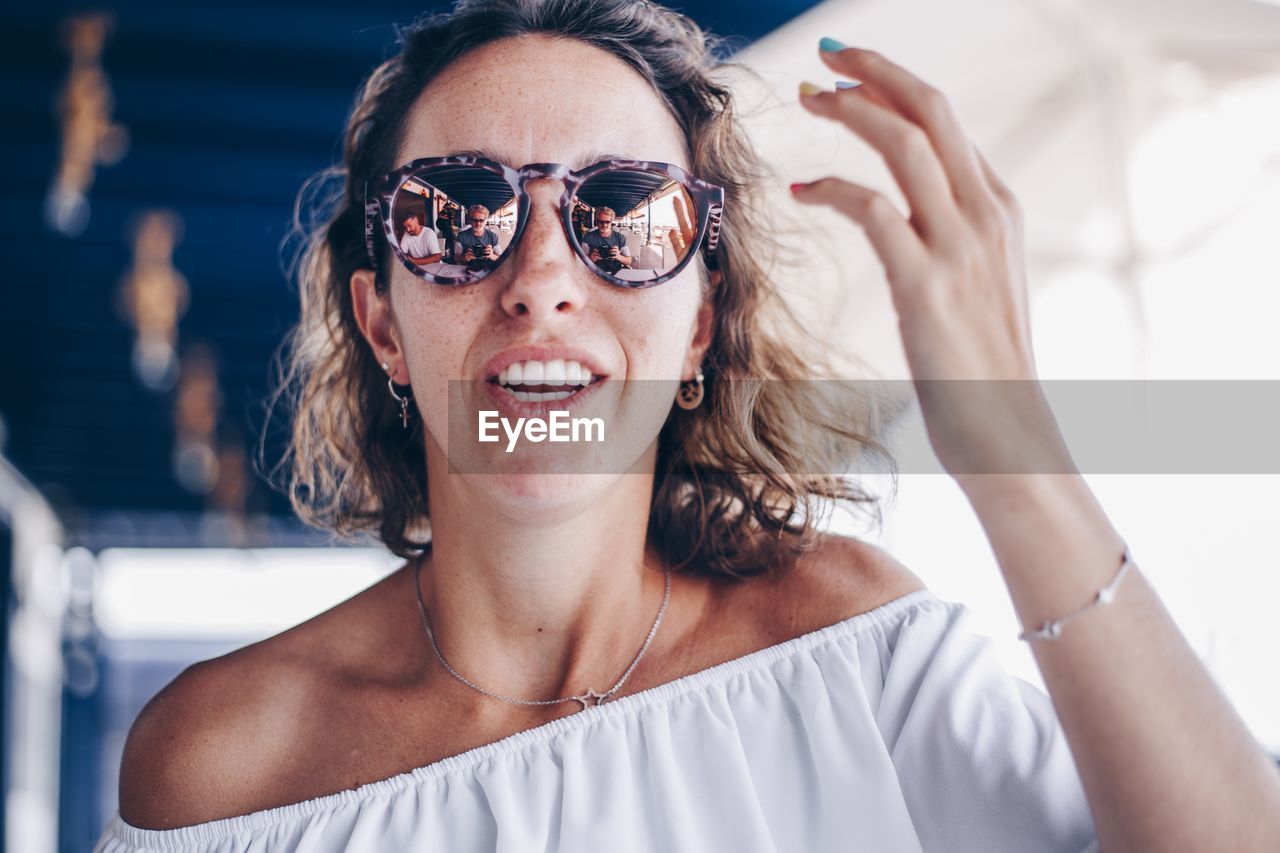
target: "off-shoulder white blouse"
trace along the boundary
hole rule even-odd
[[[1047,695],[1001,669],[989,640],[969,632],[967,609],[922,590],[823,629],[399,775],[303,802],[172,830],[140,830],[113,816],[94,852],[183,851],[206,853],[378,851],[586,851],[689,853],[804,851],[1031,853],[1096,851],[1094,828],[1072,758]]]

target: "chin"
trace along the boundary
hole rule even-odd
[[[524,453],[502,458],[501,464],[482,473],[462,473],[456,470],[449,476],[483,504],[492,508],[496,514],[517,523],[554,524],[607,507],[616,512],[647,511],[652,496],[656,441],[645,449],[626,456],[632,460],[628,465],[615,457],[608,468],[600,458],[593,459],[577,453],[569,464],[563,455],[552,453]]]
[[[456,474],[450,475],[467,481],[467,488],[489,505],[499,514],[515,521],[552,523],[579,515],[606,501],[611,494],[628,485],[637,475],[610,473],[532,473]]]
[[[434,485],[445,494],[455,490],[468,494],[467,505],[489,507],[497,515],[515,522],[556,521],[611,506],[616,512],[647,511],[651,499],[660,417],[642,405],[640,416],[629,416],[609,407],[607,425],[600,431],[609,440],[583,441],[513,439],[504,432],[496,441],[490,432],[483,441],[479,440],[476,417],[459,405],[450,412],[450,423],[442,428],[445,443],[429,442],[428,469],[449,473]]]

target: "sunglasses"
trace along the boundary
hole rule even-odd
[[[365,184],[365,244],[374,271],[378,269],[374,219],[379,219],[393,255],[414,275],[443,286],[471,285],[500,267],[519,245],[532,205],[525,185],[532,179],[549,178],[563,181],[560,208],[562,227],[575,253],[596,275],[612,285],[638,289],[664,283],[679,274],[701,248],[709,270],[718,269],[716,252],[724,203],[724,189],[696,178],[675,165],[653,161],[606,159],[576,171],[558,163],[533,163],[519,169],[474,155],[418,159]],[[496,218],[511,221],[511,239],[495,259],[479,258],[479,246],[473,253],[477,260],[464,261],[464,244],[455,238],[456,255],[431,264],[416,264],[402,249],[403,232],[394,223],[419,206],[433,209],[438,196],[464,209],[480,203]],[[613,237],[606,241],[586,220],[595,210],[607,208],[641,222],[642,233],[626,237],[630,267],[613,258],[607,247],[618,243]],[[643,239],[668,232],[670,237],[661,241]],[[577,218],[582,217],[583,229],[578,229]]]

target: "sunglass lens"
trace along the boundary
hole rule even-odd
[[[441,284],[465,284],[484,276],[507,246],[517,229],[518,205],[513,189],[499,173],[475,166],[444,165],[419,171],[402,182],[393,198],[394,235],[400,254]]]
[[[590,178],[580,187],[573,204],[574,231],[583,249],[600,271],[628,283],[640,284],[658,278],[678,266],[690,252],[697,227],[696,210],[693,200],[683,185],[664,173],[636,169],[604,171]]]

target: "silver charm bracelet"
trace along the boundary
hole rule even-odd
[[[442,665],[453,677],[479,693],[510,704],[530,706],[548,706],[573,701],[580,702],[584,711],[588,706],[598,705],[609,699],[624,685],[649,647],[662,621],[669,601],[671,586],[671,574],[669,569],[665,572],[663,601],[653,624],[639,651],[620,678],[610,689],[603,693],[589,689],[583,694],[544,700],[533,700],[508,697],[489,690],[472,682],[455,670],[444,657],[437,643],[430,626],[420,585],[421,560],[415,565],[415,588],[419,610],[424,629],[437,658]]]
[[[1077,610],[1058,619],[1047,621],[1039,628],[1033,631],[1023,630],[1019,635],[1018,639],[1029,641],[1034,639],[1051,640],[1059,637],[1066,623],[1101,605],[1110,604],[1114,599],[1116,591],[1133,564],[1127,544],[1123,553],[1119,570],[1114,579],[1106,586],[1097,591],[1092,601]]]

